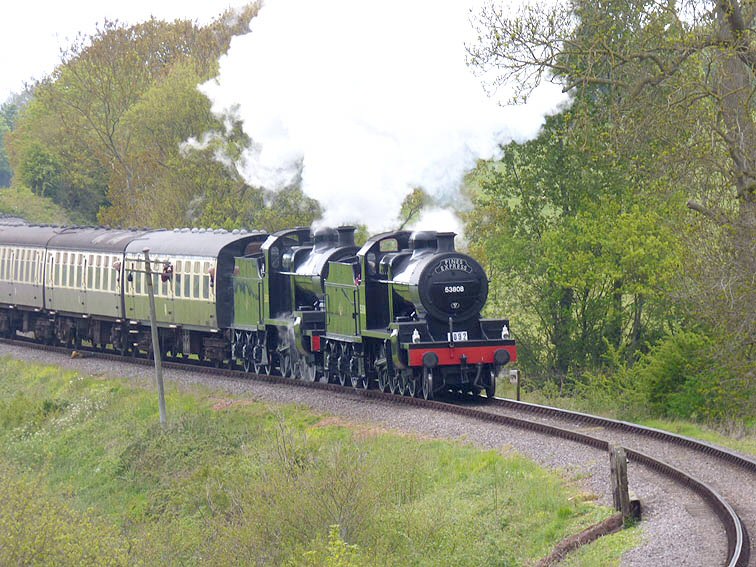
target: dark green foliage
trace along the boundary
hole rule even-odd
[[[21,179],[36,195],[52,197],[56,196],[60,188],[62,166],[59,158],[46,149],[40,143],[33,143],[25,153],[23,161],[19,165],[19,171]]]
[[[595,142],[596,154],[587,153],[582,140],[573,138],[574,113],[591,109],[577,102],[575,109],[547,119],[545,129],[537,139],[521,145],[513,143],[506,147],[503,162],[489,165],[481,176],[482,192],[475,198],[476,207],[468,217],[468,231],[472,236],[472,248],[486,260],[494,281],[490,313],[505,311],[513,322],[522,351],[521,363],[532,376],[555,377],[562,384],[567,374],[601,366],[607,347],[621,351],[627,361],[659,334],[670,311],[663,298],[678,268],[680,241],[662,214],[664,202],[634,194],[633,174]],[[600,140],[603,129],[597,128],[595,138]]]
[[[717,349],[721,347],[716,338],[695,331],[679,331],[667,336],[642,358],[633,370],[633,374],[646,395],[652,415],[689,419],[702,419],[712,422],[726,422],[734,416],[754,416],[756,396],[753,384],[745,377],[739,377],[718,363]]]
[[[509,307],[523,350],[523,362],[535,381],[555,381],[563,393],[601,376],[597,388],[606,380],[632,401],[651,393],[643,388],[655,384],[650,409],[660,415],[689,415],[708,420],[750,420],[754,406],[742,403],[753,396],[756,313],[756,179],[753,174],[756,148],[753,5],[749,2],[665,3],[578,0],[559,4],[531,4],[507,12],[499,1],[486,2],[479,12],[477,41],[468,47],[471,65],[494,71],[498,81],[508,80],[523,97],[542,80],[553,80],[572,94],[571,109],[548,121],[539,139],[508,151],[497,171],[495,198],[489,189],[478,200],[495,219],[497,198],[512,213],[498,218],[512,225],[498,231],[510,244],[483,244],[494,264],[493,247],[502,247],[503,267],[521,259],[523,275],[509,279],[501,295],[513,294]],[[636,384],[633,364],[640,358],[653,375],[649,348],[660,369],[676,375]],[[676,360],[692,373],[682,383]],[[607,355],[621,364],[605,367]],[[524,242],[525,252],[511,250]],[[699,345],[691,337],[707,337]]]

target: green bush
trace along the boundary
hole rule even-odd
[[[0,469],[0,565],[128,565],[128,547],[118,529],[88,512],[83,513],[76,510],[66,501],[48,492],[41,478],[17,472],[3,465]]]
[[[639,388],[645,397],[653,416],[721,422],[753,414],[753,384],[749,384],[747,378],[740,377],[717,361],[716,350],[722,348],[722,338],[717,339],[700,332],[680,330],[667,336],[643,356],[632,372]]]

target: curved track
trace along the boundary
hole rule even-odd
[[[579,443],[607,452],[616,441],[611,437],[618,433],[638,439],[651,439],[664,445],[671,445],[682,448],[686,451],[725,463],[743,474],[746,480],[739,488],[743,495],[752,492],[756,461],[733,452],[682,436],[625,422],[544,406],[497,398],[493,399],[462,397],[452,402],[433,401],[387,394],[374,390],[352,389],[333,384],[295,380],[274,376],[248,374],[238,370],[216,369],[191,364],[191,369],[231,378],[250,378],[267,382],[338,392],[348,391],[360,397],[427,408],[439,412],[459,415],[485,422],[503,424]],[[738,494],[722,495],[714,483],[702,481],[683,471],[680,467],[632,447],[632,439],[623,438],[622,442],[629,459],[662,475],[697,493],[718,517],[727,536],[727,557],[722,560],[722,565],[744,567],[750,563],[751,547],[746,526],[737,513],[741,510],[731,505],[726,498],[734,499]],[[69,349],[39,345],[29,341],[2,339],[4,343],[67,353]],[[87,355],[125,362],[129,360],[112,353],[88,352]],[[187,363],[163,362],[165,368],[186,369]],[[755,512],[750,508],[744,511],[751,527]],[[151,360],[140,358],[130,360],[138,364],[151,365]],[[591,436],[579,429],[590,428]]]

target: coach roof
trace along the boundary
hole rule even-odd
[[[49,240],[48,248],[54,249],[103,252],[110,253],[123,253],[129,243],[134,240],[139,238],[148,233],[148,229],[110,229],[99,227],[66,227],[59,229],[55,236]]]
[[[31,225],[8,222],[2,222],[0,225],[0,244],[7,245],[11,245],[37,247],[45,247],[50,239],[61,231],[61,227],[50,226],[46,225]]]
[[[186,229],[164,230],[156,231],[145,234],[129,243],[126,251],[130,254],[141,254],[144,248],[149,248],[151,254],[160,255],[217,257],[223,248],[235,242],[244,240],[263,239],[267,237],[267,233],[260,231],[235,230],[231,232],[220,229],[216,230],[208,229]]]

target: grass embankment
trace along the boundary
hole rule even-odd
[[[570,483],[522,458],[448,442],[420,440],[361,426],[350,426],[294,406],[270,406],[256,401],[223,399],[207,391],[181,392],[168,388],[169,427],[163,432],[157,423],[155,394],[124,380],[105,380],[0,357],[0,564],[129,564],[446,565],[519,565],[546,555],[563,538],[607,517],[612,511],[599,507]],[[637,542],[637,531],[605,538],[596,566]]]

